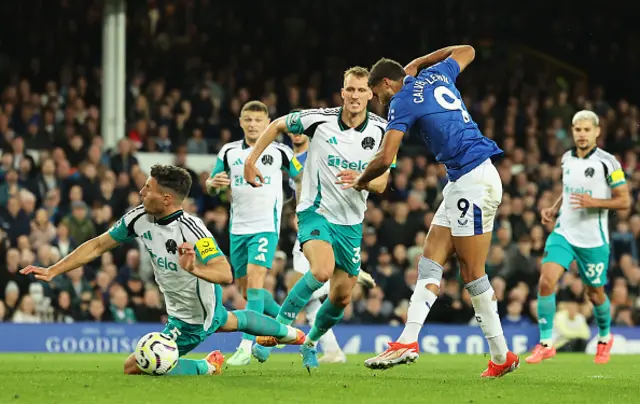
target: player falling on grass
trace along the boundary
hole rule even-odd
[[[621,166],[615,157],[596,146],[596,138],[600,135],[599,118],[594,112],[584,110],[575,114],[571,123],[575,148],[565,153],[562,158],[563,182],[563,193],[553,207],[541,210],[542,220],[545,224],[553,221],[562,201],[555,229],[547,238],[538,289],[538,325],[540,332],[540,342],[525,362],[533,364],[554,357],[556,353],[552,338],[553,322],[556,311],[556,287],[565,270],[569,270],[572,261],[576,261],[581,279],[586,284],[588,297],[594,306],[594,315],[599,332],[595,363],[604,364],[609,361],[613,340],[610,330],[611,317],[609,300],[604,290],[607,280],[610,252],[608,230],[608,209],[623,210],[630,208],[629,190]]]
[[[254,149],[245,162],[245,180],[258,188],[266,181],[255,163],[280,132],[308,135],[310,142],[299,197],[300,202],[296,208],[299,228],[298,236],[305,255],[310,264],[310,270],[294,285],[283,304],[277,319],[286,324],[292,323],[299,313],[307,304],[315,292],[331,279],[330,294],[320,308],[306,342],[301,348],[304,366],[308,369],[318,366],[316,345],[321,336],[338,323],[351,299],[351,293],[360,270],[360,254],[362,235],[362,227],[368,192],[383,192],[387,184],[388,172],[369,184],[367,191],[360,193],[351,189],[343,190],[344,184],[350,184],[367,165],[381,143],[386,122],[374,114],[368,113],[366,107],[373,94],[367,85],[368,71],[360,66],[345,71],[341,94],[344,102],[341,108],[302,110],[275,120],[260,137]],[[271,338],[258,337],[257,342],[263,346],[273,346],[276,342]],[[255,346],[253,355],[262,353]]]
[[[345,363],[347,359],[336,338],[333,330],[329,329],[325,334],[320,337],[319,344],[322,348],[324,355],[318,359],[318,363]],[[321,299],[328,295],[330,288],[330,281],[327,281],[321,288],[315,291],[305,308],[306,318],[312,327],[322,304]],[[304,254],[299,240],[297,238],[294,244],[292,253],[293,257],[293,268],[297,275],[296,282],[310,270],[310,265]],[[294,158],[303,168],[307,159],[309,142],[308,136],[301,134],[290,134],[293,144]],[[371,275],[361,269],[358,275],[358,282],[369,287],[375,287],[375,282]],[[263,362],[268,358],[268,349],[263,349],[256,347],[254,355]],[[290,179],[290,183],[297,197],[301,193],[296,188],[301,185],[301,181],[302,177],[299,176],[295,179]]]
[[[355,184],[355,189],[365,189],[369,183],[387,171],[397,153],[404,134],[411,128],[418,130],[438,162],[446,166],[449,181],[443,191],[444,200],[436,211],[418,266],[418,281],[410,302],[407,321],[403,332],[397,341],[389,344],[389,348],[381,354],[364,362],[369,368],[384,368],[415,361],[419,354],[418,336],[428,314],[438,295],[444,266],[455,252],[460,263],[460,273],[473,304],[476,319],[488,341],[491,357],[487,369],[482,373],[482,377],[498,377],[516,369],[520,359],[508,350],[497,310],[497,302],[485,270],[485,263],[491,242],[494,218],[502,197],[501,179],[492,161],[504,153],[492,140],[483,136],[468,112],[455,85],[456,78],[474,59],[474,49],[470,46],[450,46],[414,60],[405,68],[395,61],[383,58],[374,65],[370,73],[369,84],[380,102],[389,105],[388,124],[382,147]]]
[[[222,187],[231,186],[230,233],[230,261],[235,274],[235,278],[247,302],[246,309],[276,317],[280,309],[270,292],[263,288],[267,270],[271,268],[278,243],[283,200],[282,177],[282,170],[287,171],[292,178],[299,173],[292,162],[293,152],[289,147],[279,143],[270,144],[258,163],[265,179],[264,187],[253,188],[243,180],[244,161],[260,135],[270,122],[266,105],[258,101],[250,101],[243,106],[240,115],[240,125],[244,133],[244,139],[226,144],[219,152],[216,164],[207,183],[208,190],[218,192]],[[248,365],[251,360],[251,352],[254,336],[246,333],[234,355],[226,363],[235,366]]]
[[[216,241],[200,219],[182,211],[181,206],[191,187],[191,177],[185,169],[169,165],[153,165],[151,173],[140,193],[143,203],[127,213],[105,233],[83,244],[56,264],[48,268],[29,266],[20,271],[23,275],[34,273],[37,279],[51,281],[54,277],[89,263],[123,242],[136,238],[140,238],[151,258],[155,278],[164,296],[169,317],[163,333],[172,336],[176,342],[181,357],[192,350],[213,333],[240,331],[256,335],[273,335],[280,343],[297,344],[304,342],[305,336],[302,332],[263,315],[249,310],[227,312],[222,303],[222,289],[219,284],[232,282],[230,266],[218,247]],[[221,374],[224,359],[219,351],[213,351],[203,360],[181,359],[169,375],[190,375]],[[133,353],[125,360],[124,373],[129,374],[140,374]]]

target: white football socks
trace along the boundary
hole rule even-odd
[[[398,338],[398,342],[405,344],[417,341],[419,334],[430,311],[437,298],[436,294],[425,288],[429,283],[436,284],[432,279],[421,279],[417,281],[415,290],[412,294],[408,310],[406,323],[402,335]]]
[[[243,349],[248,352],[251,352],[253,341],[248,339],[242,339],[241,343],[239,347],[239,348]]]
[[[498,312],[497,302],[494,298],[494,291],[485,274],[485,276],[469,283],[464,286],[469,291],[478,324],[482,330],[488,342],[492,362],[499,365],[505,363],[508,349],[504,336]]]
[[[609,343],[611,338],[610,335],[611,334],[608,334],[604,336],[598,336],[598,342],[605,343],[605,344]]]
[[[298,335],[297,333],[297,329],[292,326],[288,325],[287,326],[287,334],[286,339],[283,340],[286,342],[296,341]]]

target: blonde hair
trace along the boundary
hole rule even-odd
[[[574,115],[572,119],[572,124],[575,125],[580,121],[584,120],[588,120],[592,122],[595,127],[599,127],[599,118],[597,114],[592,111],[588,110],[581,110]]]
[[[343,79],[345,79],[350,75],[354,75],[355,77],[362,78],[367,78],[369,77],[369,73],[368,69],[360,66],[354,66],[344,71]]]
[[[242,115],[245,111],[261,112],[265,113],[268,117],[269,113],[267,106],[263,103],[262,102],[257,100],[253,100],[246,103],[242,108],[240,114]]]

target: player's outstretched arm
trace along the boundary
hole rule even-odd
[[[387,186],[390,173],[390,170],[387,170],[384,174],[379,177],[376,178],[370,182],[368,187],[367,190],[371,192],[378,193],[383,193],[386,189]]]
[[[38,280],[49,281],[58,275],[72,270],[91,262],[102,255],[103,253],[116,247],[119,244],[107,231],[101,235],[85,242],[57,263],[48,268],[42,268],[33,266],[29,266],[21,270],[20,273],[26,275],[33,273]]]
[[[244,166],[244,178],[246,182],[255,187],[261,186],[264,181],[261,174],[255,164],[257,160],[268,146],[274,141],[280,132],[286,132],[286,117],[280,117],[269,124],[265,131],[261,134],[252,150],[245,161]],[[260,183],[256,180],[260,178]]]
[[[386,173],[393,163],[398,152],[404,132],[394,129],[390,129],[384,134],[382,145],[374,157],[369,163],[364,172],[361,174],[353,185],[354,189],[359,190],[366,189],[370,186],[370,182]]]
[[[415,76],[420,70],[420,69],[428,67],[451,57],[456,60],[460,68],[460,73],[475,59],[475,49],[469,45],[456,45],[454,46],[449,46],[435,51],[427,55],[415,59],[408,64],[405,68],[405,72],[409,75]]]
[[[358,177],[358,172],[350,169],[340,171],[337,175],[338,180],[334,183],[341,185],[343,185],[342,189],[347,189],[352,188],[356,181]],[[366,188],[370,192],[379,193],[383,193],[385,190],[387,185],[390,172],[388,169],[382,176],[378,177],[370,182]]]

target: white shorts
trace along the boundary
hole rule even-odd
[[[452,236],[460,237],[478,235],[493,231],[495,217],[502,198],[502,183],[497,169],[490,160],[486,161],[454,182],[448,182],[443,191],[443,201],[435,213],[432,224],[450,228]]]
[[[293,267],[294,271],[304,275],[310,270],[310,263],[306,258],[301,248],[300,242],[296,239],[293,249],[292,253],[293,257]],[[330,281],[327,281],[322,287],[314,292],[311,299],[320,299],[323,297],[328,295],[330,288]]]

